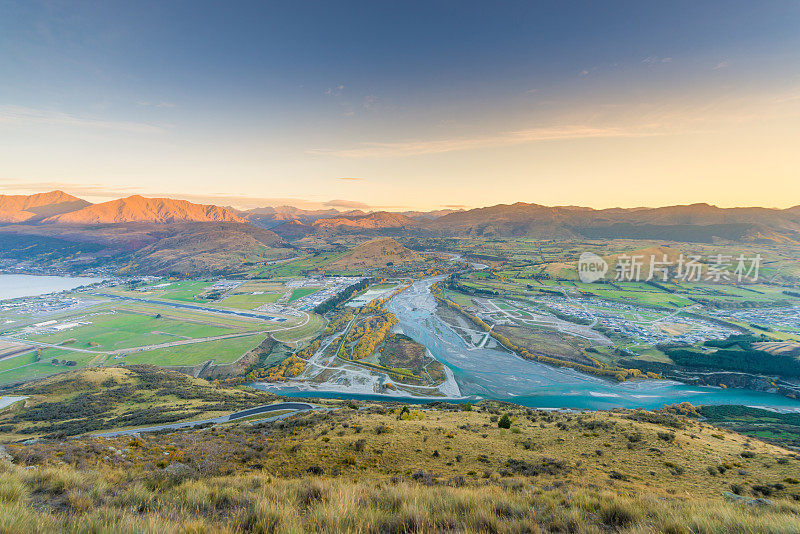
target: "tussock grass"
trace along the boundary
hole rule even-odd
[[[33,532],[327,532],[424,533],[431,532],[527,532],[625,533],[800,532],[800,455],[669,412],[614,411],[576,414],[544,412],[484,401],[469,411],[446,404],[432,404],[404,418],[401,406],[365,403],[359,411],[346,406],[339,410],[305,413],[271,424],[233,424],[188,431],[104,439],[90,437],[6,446],[15,463],[0,461],[0,532]],[[511,429],[498,428],[497,420],[508,412]],[[729,498],[723,496],[730,490],[743,496]],[[769,501],[754,501],[766,491]],[[658,435],[666,432],[675,438],[664,440]]]
[[[618,532],[635,533],[796,532],[800,523],[800,504],[785,502],[766,508],[716,500],[666,500],[645,495],[627,495],[604,490],[574,489],[543,490],[519,480],[516,484],[487,483],[472,487],[428,486],[406,481],[345,480],[324,478],[279,480],[263,473],[183,481],[175,486],[150,480],[130,480],[117,485],[105,484],[94,490],[96,483],[117,479],[114,471],[79,471],[67,466],[48,468],[38,475],[16,466],[6,466],[1,478],[0,531],[10,533],[53,532],[112,532],[149,533],[264,532],[268,533],[319,532],[415,533],[438,532],[542,532],[555,531],[584,533]]]

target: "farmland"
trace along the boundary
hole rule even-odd
[[[325,325],[322,318],[313,314],[289,309],[282,315],[280,307],[267,314],[248,315],[248,310],[267,304],[273,304],[287,291],[281,282],[260,285],[255,281],[241,291],[243,284],[215,281],[190,280],[177,282],[157,282],[117,285],[96,290],[40,297],[16,302],[5,314],[8,319],[3,333],[4,339],[29,344],[34,348],[28,352],[0,360],[0,384],[26,380],[90,366],[126,364],[152,364],[162,366],[192,366],[209,361],[218,365],[232,362],[259,345],[269,336],[283,334],[285,340],[295,345],[312,336]]]

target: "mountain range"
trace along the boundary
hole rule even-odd
[[[77,210],[63,213],[45,218],[42,222],[81,225],[127,223],[134,222],[163,223],[186,222],[241,222],[245,221],[224,208],[218,206],[197,204],[186,201],[166,198],[146,198],[138,195],[134,195],[129,197],[92,205],[87,205]]]
[[[0,222],[9,223],[16,223],[38,221],[65,213],[76,211],[92,205],[88,202],[61,191],[50,192],[31,195],[0,195]]]
[[[288,241],[295,241],[311,234],[324,236],[334,234],[458,236],[489,237],[523,237],[541,239],[569,239],[582,238],[603,239],[624,238],[700,242],[726,241],[800,244],[800,206],[784,209],[752,207],[742,208],[722,208],[704,203],[653,208],[623,208],[597,209],[575,206],[547,206],[522,202],[458,211],[415,212],[306,210],[290,206],[257,208],[245,211],[166,198],[147,198],[136,195],[94,205],[59,190],[33,195],[0,195],[0,223],[5,223],[5,233],[12,226],[40,227],[54,225],[60,228],[147,223],[159,225],[181,223],[234,223],[267,229]]]

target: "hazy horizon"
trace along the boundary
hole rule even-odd
[[[415,212],[428,213],[442,211],[464,211],[504,205],[508,206],[520,203],[530,205],[538,205],[549,208],[563,208],[592,209],[597,211],[619,209],[625,210],[654,209],[681,206],[708,206],[726,209],[768,209],[783,210],[797,208],[800,204],[795,204],[784,207],[745,205],[722,206],[714,203],[701,201],[679,204],[593,207],[574,204],[543,204],[533,201],[517,200],[488,205],[471,206],[442,204],[439,208],[425,209],[394,209],[390,207],[371,206],[350,201],[332,200],[324,202],[314,202],[303,199],[283,198],[259,198],[170,194],[147,194],[135,193],[118,196],[105,196],[81,195],[73,191],[56,188],[52,190],[20,189],[20,193],[1,192],[0,196],[9,195],[20,195],[25,196],[60,191],[87,201],[95,200],[93,204],[105,203],[136,196],[147,198],[162,198],[187,201],[198,204],[212,205],[244,211],[265,208],[279,208],[286,207],[312,211],[334,210],[343,213],[358,211],[370,213],[384,211],[400,213]]]

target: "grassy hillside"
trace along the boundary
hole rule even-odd
[[[420,261],[424,261],[424,257],[418,253],[406,248],[392,238],[381,238],[358,245],[332,262],[327,264],[325,268],[331,270],[355,270],[381,268],[390,265],[398,265]]]
[[[61,438],[99,430],[136,427],[216,417],[241,409],[275,401],[275,396],[251,389],[221,388],[201,379],[195,379],[183,374],[148,365],[133,365],[125,367],[94,368],[61,374],[21,386],[14,390],[14,394],[28,396],[26,400],[0,412],[0,443],[40,437]]]
[[[304,413],[276,423],[234,423],[198,430],[106,439],[89,437],[6,446],[13,463],[0,462],[0,531],[249,532],[541,532],[796,532],[800,510],[800,456],[784,449],[723,430],[671,412],[624,411],[581,413],[544,412],[501,403],[483,402],[471,409],[442,403],[403,410],[402,405],[330,402],[332,410]],[[508,414],[510,428],[498,427]]]

